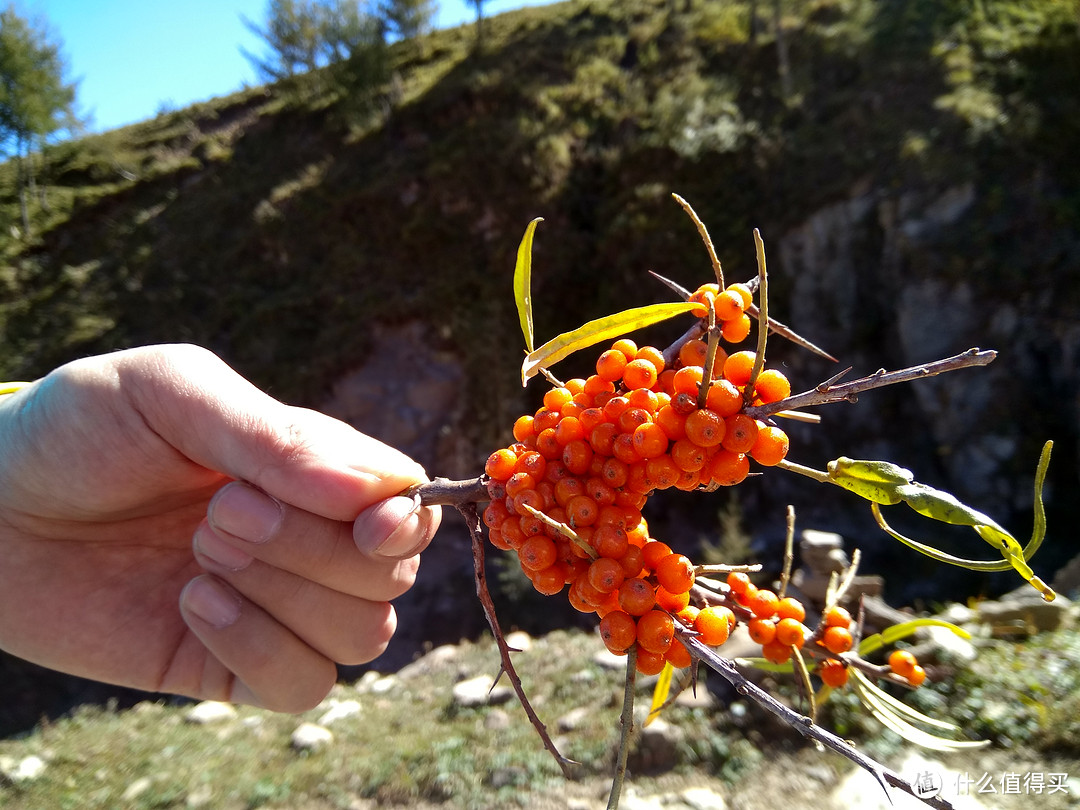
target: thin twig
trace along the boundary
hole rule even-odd
[[[683,208],[693,221],[704,243],[712,263],[716,280],[720,288],[724,288],[724,278],[720,261],[716,253],[713,243],[706,227],[688,202],[677,194],[673,193],[672,196],[679,205]]]
[[[768,279],[764,243],[759,231],[756,227],[753,232],[758,270],[759,325],[755,358],[749,379],[746,384],[743,395],[745,405],[750,405],[753,401],[756,382],[759,375],[764,367],[766,347],[768,334]]]
[[[786,521],[785,548],[782,571],[778,593],[780,599],[784,599],[791,574],[791,570],[794,560],[793,545],[795,526],[795,513],[794,506],[789,504],[786,511]]]
[[[738,694],[749,697],[805,736],[840,754],[871,773],[888,793],[888,784],[920,799],[934,810],[953,810],[953,805],[940,797],[921,797],[917,795],[913,786],[904,778],[858,750],[850,744],[779,701],[770,694],[743,675],[732,661],[721,656],[681,626],[676,625],[676,634],[693,656],[704,662],[732,685]]]
[[[844,401],[855,402],[860,393],[889,385],[921,379],[964,368],[987,365],[996,358],[996,351],[973,348],[963,353],[949,358],[890,372],[881,369],[873,374],[847,383],[836,385],[823,384],[812,390],[771,403],[746,408],[745,413],[755,419],[762,419],[779,411],[804,408]]]
[[[489,500],[485,476],[463,480],[453,480],[441,477],[425,483],[415,485],[402,493],[407,497],[418,497],[420,505],[425,506],[447,505],[459,507]]]
[[[546,749],[552,754],[567,779],[572,778],[573,774],[571,767],[577,763],[561,754],[548,733],[546,727],[536,714],[525,692],[511,660],[511,651],[501,631],[486,579],[484,541],[480,529],[480,522],[475,503],[466,503],[457,506],[469,529],[472,542],[476,591],[500,652],[502,667],[500,674],[505,673],[530,721],[539,735]]]
[[[622,787],[625,781],[628,756],[634,730],[633,714],[634,708],[634,690],[636,678],[636,645],[632,645],[628,651],[626,662],[626,673],[624,687],[623,706],[620,721],[621,728],[620,739],[615,772],[607,804],[607,810],[617,810],[620,802]]]

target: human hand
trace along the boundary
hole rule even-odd
[[[413,584],[422,551],[439,525],[439,512],[397,494],[427,477],[408,457],[323,414],[282,404],[256,389],[209,351],[180,345],[136,349],[70,363],[0,402],[0,647],[27,660],[85,677],[143,689],[299,711],[317,704],[335,683],[335,663],[361,664],[381,654],[396,627],[392,600]]]

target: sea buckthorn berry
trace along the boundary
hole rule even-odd
[[[826,659],[820,663],[818,670],[818,675],[824,684],[832,688],[839,688],[845,685],[848,680],[848,668],[841,662],[835,659]]]
[[[684,367],[689,366],[695,366],[704,367],[707,354],[707,344],[704,340],[698,339],[694,339],[686,342],[680,347],[678,355],[678,360]]]
[[[917,664],[912,669],[912,671],[906,676],[909,683],[914,687],[920,686],[926,680],[926,673],[924,668]]]
[[[629,546],[629,542],[626,530],[618,526],[609,524],[596,527],[592,539],[592,545],[600,556],[618,560],[625,554]]]
[[[680,470],[690,472],[697,472],[705,466],[708,459],[707,449],[692,442],[688,439],[680,439],[672,444],[669,453],[672,460]]]
[[[776,622],[776,641],[789,646],[802,647],[809,633],[808,628],[799,621],[793,618],[783,618]]]
[[[755,615],[761,618],[768,619],[776,615],[780,600],[774,591],[764,588],[759,588],[748,606]]]
[[[537,535],[525,541],[518,550],[519,559],[523,568],[532,571],[538,571],[548,567],[555,563],[557,559],[557,549],[554,541],[543,535]]]
[[[507,500],[512,501],[512,508],[513,512],[520,516],[530,514],[529,508],[539,511],[544,511],[545,503],[544,498],[536,489],[527,489]]]
[[[733,486],[743,482],[749,473],[749,464],[748,457],[740,453],[735,453],[725,449],[721,449],[713,456],[709,466],[709,476],[711,481],[720,486]]]
[[[608,650],[614,653],[622,653],[629,649],[637,640],[637,624],[633,617],[621,610],[615,610],[606,614],[599,623],[599,631],[602,639]]]
[[[591,407],[583,410],[577,417],[585,432],[588,437],[594,429],[605,421],[605,416],[602,408],[596,407]]]
[[[564,447],[572,441],[584,440],[586,436],[584,427],[578,418],[573,416],[568,416],[562,418],[555,428],[555,433],[557,442]]]
[[[528,450],[519,455],[515,467],[514,473],[522,472],[530,474],[537,483],[544,478],[546,471],[547,461],[538,451]]]
[[[733,344],[737,344],[746,339],[750,332],[752,323],[750,317],[745,313],[731,320],[724,321],[721,330],[721,335],[723,339]]]
[[[564,387],[568,389],[573,394],[575,398],[584,392],[585,379],[581,378],[571,378],[564,383]]]
[[[507,480],[514,472],[514,468],[517,460],[517,455],[513,450],[507,449],[500,449],[491,454],[488,458],[485,464],[485,472],[490,478],[503,481]]]
[[[776,634],[776,625],[771,619],[754,618],[747,623],[747,629],[751,639],[756,643],[764,646],[769,643],[774,641]]]
[[[848,628],[852,622],[852,618],[848,610],[838,605],[833,605],[824,612],[823,617],[824,624],[828,627],[833,626]]]
[[[622,584],[626,577],[624,571],[617,560],[606,557],[600,557],[591,563],[588,569],[588,582],[600,592],[609,593],[617,590]]]
[[[758,590],[758,588],[753,583],[749,583],[743,592],[734,594],[737,602],[746,608],[756,595]]]
[[[670,404],[678,414],[684,417],[697,410],[697,395],[685,392],[675,393]]]
[[[847,628],[836,626],[830,626],[825,629],[821,639],[821,643],[826,649],[835,654],[849,651],[852,647],[853,643],[853,638],[851,633]]]
[[[662,654],[668,650],[674,640],[674,622],[671,616],[662,610],[653,609],[641,615],[637,622],[637,640],[640,647],[651,652]]]
[[[612,346],[612,350],[617,350],[622,352],[626,358],[628,363],[635,359],[638,349],[637,344],[631,339],[625,337],[614,342]]]
[[[573,395],[569,390],[564,387],[557,387],[549,390],[543,395],[543,405],[549,411],[557,413],[561,410],[564,405],[572,400]]]
[[[614,382],[605,379],[597,375],[592,375],[586,379],[583,393],[595,398],[602,394],[609,394],[615,392],[615,387]]]
[[[695,582],[695,572],[693,563],[683,554],[673,553],[661,558],[655,566],[654,571],[659,585],[674,594],[684,593],[688,592]]]
[[[629,466],[627,483],[623,489],[635,492],[647,497],[655,488],[647,473],[647,465],[644,459],[640,459]]]
[[[701,609],[696,606],[688,605],[676,613],[676,618],[680,620],[686,627],[693,628],[696,619]]]
[[[672,549],[665,543],[655,540],[651,540],[643,546],[643,559],[645,567],[651,571],[655,571],[661,559],[672,554]]]
[[[701,365],[688,365],[676,371],[672,384],[676,394],[681,393],[686,393],[696,397],[703,377],[703,369]]]
[[[646,473],[648,479],[656,489],[663,490],[674,486],[680,478],[682,472],[668,455],[663,455],[646,460]]]
[[[726,430],[725,421],[715,412],[707,408],[695,410],[687,416],[685,424],[686,437],[691,441],[703,447],[713,447],[721,444],[725,436]]]
[[[672,592],[662,586],[658,586],[655,593],[656,605],[664,610],[673,613],[677,613],[689,605],[690,595],[688,591],[680,592]]]
[[[723,371],[723,377],[736,386],[743,386],[748,382],[756,359],[756,353],[752,351],[741,351],[730,354],[725,364]]]
[[[739,318],[743,315],[744,307],[742,296],[735,291],[725,290],[717,295],[714,300],[714,311],[717,319],[724,321],[728,321]]]
[[[762,403],[776,402],[786,398],[791,395],[791,386],[786,376],[780,371],[776,369],[764,369],[758,376],[755,382],[755,394]]]
[[[778,643],[775,640],[762,646],[762,656],[771,663],[778,664],[786,663],[790,659],[792,652],[792,647]]]
[[[482,515],[485,525],[492,529],[500,529],[504,521],[510,516],[510,512],[504,501],[492,501],[484,510]]]
[[[693,661],[693,657],[682,642],[676,639],[670,647],[665,655],[667,662],[677,669],[683,669],[692,665]]]
[[[739,413],[725,419],[725,432],[721,444],[723,448],[732,452],[744,454],[751,450],[757,438],[758,431],[756,421],[744,413]]]
[[[535,590],[540,593],[546,595],[555,595],[561,592],[565,584],[565,574],[560,564],[554,564],[553,565],[536,572],[530,577]]]
[[[538,433],[549,428],[554,428],[557,424],[561,417],[560,412],[548,410],[546,407],[542,407],[534,413],[534,430]]]
[[[726,582],[733,594],[738,595],[744,595],[752,584],[748,575],[744,572],[731,572],[727,575]]]
[[[773,466],[783,461],[789,451],[789,440],[787,435],[782,429],[759,422],[757,424],[758,429],[754,444],[748,453],[756,462],[765,466]]]
[[[512,498],[524,491],[534,489],[536,485],[536,479],[528,473],[524,472],[515,472],[506,482],[506,488],[507,496]]]
[[[614,349],[610,349],[603,352],[597,359],[595,369],[598,376],[605,380],[613,382],[620,380],[628,361],[625,354],[621,351]]]
[[[619,602],[622,609],[633,616],[641,616],[654,608],[655,604],[655,588],[643,578],[637,577],[625,580],[619,589]]]
[[[904,678],[908,678],[917,664],[917,659],[910,651],[902,649],[896,649],[891,652],[888,658],[888,663],[891,670],[894,674]]]
[[[725,418],[738,413],[743,408],[743,400],[741,392],[729,380],[723,379],[713,380],[707,393],[706,406],[720,416]]]
[[[632,408],[638,408],[645,411],[651,415],[655,414],[659,407],[659,398],[656,392],[643,388],[637,388],[629,391],[626,396],[629,403]]]
[[[644,388],[650,388],[657,382],[658,372],[654,364],[649,359],[635,359],[628,364],[623,374],[623,384],[627,389]]]
[[[501,528],[498,529],[489,527],[488,534],[488,540],[494,547],[500,550],[507,551],[512,550],[513,547],[511,546],[502,533]]]
[[[606,420],[615,423],[624,412],[631,407],[629,400],[626,396],[616,395],[605,402],[602,410]]]
[[[633,432],[633,440],[634,448],[642,458],[649,459],[664,455],[668,451],[669,439],[662,427],[653,422],[649,422],[639,425]]]
[[[628,544],[627,548],[623,555],[617,559],[623,570],[626,578],[631,578],[638,577],[643,569],[643,555],[641,547],[632,544]]]
[[[642,425],[652,423],[651,415],[646,410],[639,408],[628,408],[621,413],[616,421],[616,425],[622,433],[633,434],[636,429]]]
[[[718,284],[714,283],[707,283],[702,285],[689,296],[689,301],[695,303],[705,303],[709,296],[715,298],[720,292],[720,288]]]
[[[673,406],[669,404],[659,408],[654,418],[655,424],[659,425],[669,440],[676,441],[685,438],[685,422],[686,416],[677,412]]]
[[[635,661],[635,667],[638,673],[648,676],[660,674],[667,662],[666,654],[659,654],[643,649],[639,643]]]
[[[570,472],[576,475],[585,475],[589,471],[594,455],[594,451],[589,443],[582,439],[578,439],[568,442],[562,449],[562,461]]]
[[[693,628],[699,635],[701,641],[709,646],[720,646],[726,642],[735,624],[735,618],[733,613],[729,608],[721,606],[708,606],[700,610],[694,620]]]
[[[743,283],[732,283],[726,287],[726,291],[734,292],[739,295],[742,301],[742,305],[743,311],[751,307],[753,295],[749,286]]]
[[[554,495],[556,503],[565,508],[572,498],[585,494],[585,486],[583,481],[579,478],[571,476],[558,481],[555,485]]]
[[[785,618],[792,618],[800,622],[804,622],[806,615],[805,607],[799,600],[792,597],[785,597],[779,600],[777,608],[777,616],[782,619]]]
[[[568,501],[565,507],[569,521],[570,527],[589,526],[596,522],[599,512],[599,507],[595,500],[585,494],[575,496]]]
[[[657,348],[652,346],[645,346],[639,348],[635,355],[635,360],[645,360],[651,363],[658,375],[665,369],[666,361],[663,352]],[[624,384],[625,382],[625,374],[624,376]]]
[[[668,368],[661,372],[654,387],[659,399],[661,394],[669,398],[673,393],[673,381],[676,370],[672,368]]]
[[[535,432],[533,429],[534,416],[527,414],[518,418],[515,422],[513,429],[513,434],[516,441],[523,442],[535,438]]]
[[[613,451],[615,439],[619,432],[617,427],[613,424],[609,422],[604,422],[596,426],[589,435],[588,442],[594,453],[607,457],[611,456]]]
[[[563,446],[558,442],[556,430],[553,428],[548,428],[541,431],[537,436],[535,442],[536,450],[548,460],[556,459],[560,457],[563,451]]]

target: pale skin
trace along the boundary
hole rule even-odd
[[[282,404],[254,387],[214,355],[197,347],[176,345],[134,349],[70,363],[16,393],[0,397],[0,649],[60,671],[140,689],[252,704],[290,713],[311,708],[327,695],[336,677],[335,662],[360,665],[384,651],[397,625],[391,601],[414,582],[421,552],[439,525],[438,509],[422,507],[400,493],[427,478],[422,468],[403,454],[323,414]]]

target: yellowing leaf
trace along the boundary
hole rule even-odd
[[[655,687],[650,711],[643,725],[648,725],[659,716],[660,712],[666,701],[669,693],[674,669],[670,662],[666,662],[664,667],[659,676]]]
[[[542,221],[542,217],[537,217],[529,223],[518,249],[515,270],[513,286],[521,326],[525,341],[527,351],[532,352],[534,348],[533,316],[532,311],[531,286],[531,257],[533,238],[538,223]]]
[[[883,631],[864,638],[860,642],[858,650],[859,655],[864,657],[886,645],[895,643],[899,639],[909,636],[921,627],[942,627],[949,630],[962,639],[970,640],[971,636],[966,630],[952,623],[940,619],[930,618],[921,618],[901,622],[890,626]]]
[[[522,380],[523,386],[542,369],[548,368],[576,351],[595,344],[662,321],[683,313],[702,310],[704,306],[694,303],[665,303],[630,309],[602,318],[591,321],[572,331],[561,334],[528,354],[522,366]]]

